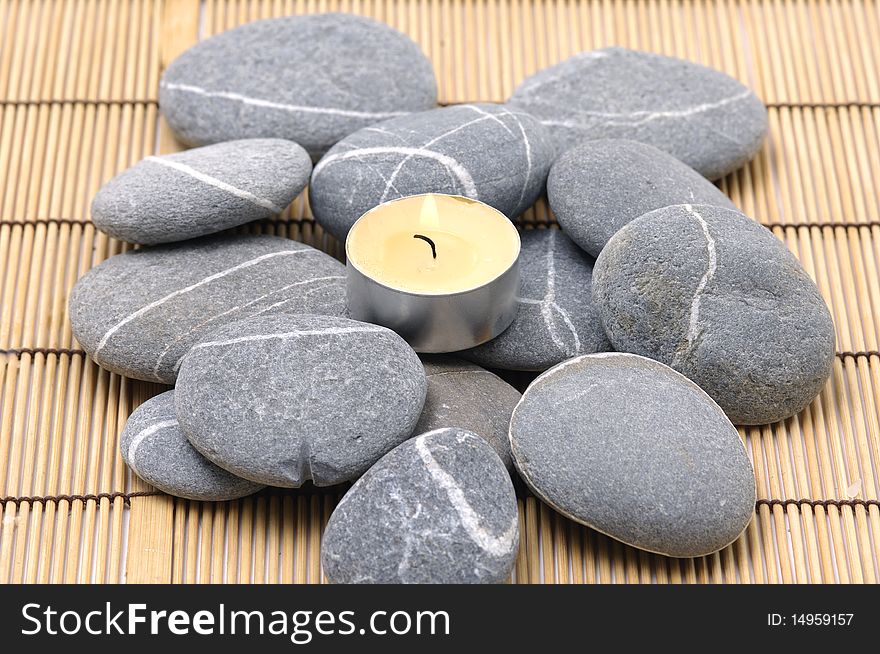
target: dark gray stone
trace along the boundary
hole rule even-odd
[[[174,407],[174,390],[153,397],[137,408],[130,416],[120,439],[121,457],[141,479],[161,490],[174,496],[201,501],[223,501],[240,498],[258,491],[264,486],[233,475],[208,461],[193,448],[180,430]]]
[[[770,231],[736,211],[704,205],[676,205],[651,212],[624,226],[609,242],[596,261],[593,289],[595,302],[614,348],[647,356],[672,366],[704,388],[736,424],[763,424],[780,420],[801,411],[820,391],[831,372],[834,358],[835,333],[831,315],[818,289],[790,251]]]
[[[268,313],[318,313],[341,316],[345,311],[345,267],[335,259],[302,243],[272,236],[214,236],[181,243],[127,252],[108,259],[86,273],[76,284],[69,298],[69,313],[74,336],[86,352],[102,367],[128,377],[174,384],[180,359],[201,336],[220,325],[246,317]]]
[[[429,432],[407,441],[380,459],[348,492],[331,515],[322,540],[322,564],[327,579],[333,583],[502,583],[510,576],[518,546],[518,522],[516,498],[509,476],[492,448],[481,438],[465,430],[447,428]]]
[[[427,395],[424,407],[414,432],[419,434],[445,427],[457,427],[474,433],[485,439],[493,448],[508,469],[512,468],[508,432],[511,413],[521,397],[520,392],[496,375],[474,364],[448,356],[422,356],[427,380]]]
[[[394,119],[356,132],[333,147],[314,168],[309,193],[310,206],[317,220],[338,239],[343,240],[353,224],[363,213],[387,200],[429,192],[460,195],[485,202],[512,218],[531,206],[543,190],[554,153],[547,131],[531,116],[503,105],[482,103],[451,106]]]
[[[401,337],[386,328],[338,317],[276,315],[252,318],[220,327],[199,343],[183,359],[176,387],[176,405],[181,427],[192,444],[211,461],[237,475],[273,486],[297,487],[310,480],[320,487],[354,480],[383,455],[411,435],[423,407],[426,390],[425,372],[416,354]]]
[[[253,22],[214,36],[190,48],[170,63],[161,80],[159,97],[161,110],[177,135],[186,143],[199,145],[237,139],[266,137],[287,139],[299,143],[316,159],[344,136],[370,124],[410,112],[427,110],[436,104],[437,88],[431,63],[411,39],[388,26],[365,17],[338,13],[323,14],[285,17]]]
[[[560,231],[549,229],[527,231],[521,234],[522,244],[520,259],[522,283],[518,314],[509,328],[493,340],[460,354],[484,366],[511,370],[542,371],[564,360],[582,354],[609,350],[610,346],[591,296],[591,284],[593,260]]]
[[[652,210],[681,203],[707,204],[736,209],[733,203],[712,183],[682,162],[650,145],[623,139],[604,139],[584,142],[568,150],[555,161],[548,178],[547,192],[550,205],[562,229],[582,248],[595,257],[615,232],[628,222]]]
[[[279,214],[293,201],[306,186],[311,172],[311,161],[305,150],[294,142],[278,139],[247,139],[216,144],[169,155],[148,157],[112,179],[99,190],[92,203],[92,220],[99,229],[116,238],[139,244],[152,245],[194,238]]]
[[[767,114],[762,102],[745,86],[722,72],[684,60],[616,47],[578,54],[533,75],[516,88],[509,102],[530,112],[552,130],[561,150],[583,140],[605,138],[625,138],[650,144],[674,156],[710,179],[716,179],[740,167],[757,153],[767,133]]]
[[[754,471],[736,429],[710,397],[692,382],[661,363],[632,354],[604,353],[573,358],[545,372],[530,385],[512,416],[510,435],[514,460],[522,477],[539,497],[566,516],[634,547],[669,556],[682,557],[702,556],[725,547],[740,535],[753,516],[756,497]]]

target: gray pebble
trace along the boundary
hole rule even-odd
[[[314,168],[309,193],[310,206],[317,220],[338,239],[343,240],[353,224],[363,213],[387,200],[429,192],[459,195],[482,201],[513,218],[533,204],[543,189],[554,153],[547,131],[531,116],[503,105],[482,103],[451,106],[394,119],[356,132],[333,147]]]
[[[213,236],[177,244],[126,252],[108,259],[86,273],[76,284],[69,298],[69,314],[74,335],[84,350],[102,367],[128,377],[174,384],[180,359],[200,337],[217,326],[249,316],[278,312],[341,315],[345,312],[345,267],[335,259],[302,243],[278,237],[262,236]]]
[[[407,441],[379,460],[348,492],[331,515],[322,540],[322,565],[327,579],[333,583],[399,583],[422,584],[501,583],[508,579],[514,565],[519,539],[517,504],[510,478],[492,448],[481,438],[465,430],[447,428],[429,432]]]
[[[423,356],[423,362],[427,379],[427,395],[424,408],[414,431],[419,434],[445,427],[456,427],[470,431],[486,439],[508,469],[512,468],[508,431],[511,413],[521,397],[520,392],[496,375],[476,365],[453,357],[439,356]]]
[[[401,337],[386,328],[338,317],[276,315],[252,318],[220,327],[193,348],[181,364],[176,390],[177,413],[184,433],[200,452],[215,463],[240,476],[273,486],[297,487],[310,480],[322,487],[355,479],[384,454],[411,435],[423,407],[426,390],[425,372],[416,354]]]
[[[548,229],[527,231],[521,234],[522,246],[520,260],[522,283],[518,313],[511,326],[495,339],[459,354],[484,366],[511,370],[542,371],[566,359],[582,354],[609,350],[610,346],[591,296],[593,260],[559,230]]]
[[[763,424],[780,420],[801,411],[820,391],[831,373],[834,357],[835,333],[831,315],[818,289],[790,251],[770,231],[736,211],[704,205],[677,205],[648,213],[623,227],[609,242],[597,260],[593,288],[595,303],[615,349],[640,354],[666,363],[696,382],[722,407],[735,424]]]
[[[578,54],[533,75],[518,86],[509,101],[533,114],[552,130],[562,150],[581,140],[604,138],[626,138],[650,144],[674,156],[710,179],[716,179],[740,167],[757,153],[767,133],[767,112],[761,101],[744,85],[722,72],[680,59],[615,47]]]
[[[99,229],[116,238],[139,244],[151,245],[194,238],[279,214],[297,197],[307,184],[311,170],[311,161],[305,150],[294,142],[278,139],[247,139],[216,144],[164,156],[150,156],[113,178],[99,190],[92,203],[92,220]]]
[[[652,210],[681,203],[708,204],[735,209],[733,203],[714,185],[690,167],[651,145],[622,139],[601,139],[582,143],[568,150],[555,161],[548,178],[547,189],[549,203],[562,229],[582,248],[595,257],[617,230],[630,221]]]
[[[140,478],[166,493],[187,499],[203,501],[222,501],[240,498],[261,490],[263,486],[233,475],[208,461],[193,448],[180,430],[174,407],[174,390],[153,397],[137,408],[130,416],[120,439],[120,446],[122,458]]]
[[[754,471],[736,429],[709,396],[688,379],[656,361],[630,354],[605,353],[579,357],[560,364],[538,377],[526,391],[512,418],[510,434],[514,459],[521,476],[540,498],[568,517],[637,548],[669,556],[688,557],[711,554],[737,539],[753,517],[756,496]]]
[[[199,145],[243,138],[273,137],[296,141],[316,159],[344,136],[375,122],[435,106],[437,91],[432,65],[412,39],[386,25],[365,17],[339,13],[327,13],[256,21],[222,33],[196,44],[170,63],[161,80],[159,97],[161,109],[173,130],[186,144]]]

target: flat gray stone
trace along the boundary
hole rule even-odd
[[[675,557],[702,556],[721,549],[738,538],[753,516],[756,498],[754,471],[737,431],[710,397],[692,382],[661,363],[632,354],[604,353],[573,358],[544,373],[528,387],[512,418],[510,435],[514,459],[521,476],[540,498],[565,515],[625,543],[644,550]]]
[[[138,244],[153,245],[190,239],[280,214],[305,188],[311,172],[311,161],[305,150],[294,142],[277,139],[247,139],[221,143],[163,156],[150,156],[113,178],[99,190],[92,202],[91,215],[97,228],[114,237]]]
[[[492,448],[481,438],[465,430],[447,428],[429,432],[407,441],[383,457],[349,490],[332,514],[322,540],[322,565],[327,579],[333,583],[399,583],[422,584],[503,583],[509,576],[514,564],[519,541],[517,507],[514,490],[506,470]]]
[[[124,253],[107,259],[86,273],[75,285],[69,299],[69,313],[74,336],[86,352],[103,368],[133,378],[174,384],[180,359],[204,334],[221,325],[241,318],[268,313],[317,313],[342,316],[345,311],[345,268],[337,260],[307,245],[280,237],[264,236],[216,236]]]
[[[318,222],[342,241],[353,224],[363,213],[387,200],[429,192],[459,195],[483,201],[513,219],[533,204],[543,189],[554,153],[547,130],[529,115],[504,105],[482,103],[450,106],[390,120],[354,133],[333,147],[318,163],[313,172],[309,193],[310,206]]]
[[[582,248],[596,257],[613,234],[630,221],[652,210],[681,203],[707,204],[736,209],[735,205],[712,183],[682,162],[650,145],[623,139],[602,139],[584,142],[568,150],[555,161],[548,178],[547,189],[549,203],[562,229]]]
[[[249,495],[262,489],[263,485],[235,476],[213,464],[195,450],[180,430],[174,407],[174,390],[153,397],[138,407],[129,417],[120,439],[120,446],[122,458],[138,477],[166,493],[187,499],[203,501],[223,501],[235,499]]]
[[[338,317],[299,315],[260,316],[222,326],[192,348],[181,365],[176,388],[176,407],[182,430],[193,445],[211,461],[237,475],[272,486],[297,487],[310,480],[320,487],[354,480],[383,455],[411,435],[423,407],[426,391],[425,373],[417,356],[402,338],[387,328]]]
[[[674,156],[710,179],[716,179],[740,167],[757,153],[767,133],[767,114],[762,102],[744,85],[722,72],[684,60],[617,47],[613,47],[575,55],[528,78],[516,88],[509,102],[533,114],[552,130],[561,150],[583,140],[605,138],[625,138],[650,144]]]
[[[427,394],[425,404],[414,433],[419,434],[446,427],[455,427],[469,431],[485,439],[493,448],[508,469],[513,468],[508,437],[510,417],[521,396],[516,389],[496,375],[472,363],[448,356],[422,356],[427,380]]]
[[[511,326],[496,338],[475,348],[461,352],[461,356],[488,367],[527,371],[543,371],[564,360],[578,355],[609,350],[610,345],[591,297],[592,259],[559,230],[528,230],[521,234],[522,244],[520,259],[522,282],[518,313]]]
[[[678,205],[650,212],[623,227],[609,242],[596,261],[593,289],[595,303],[615,349],[647,356],[666,363],[696,382],[724,409],[735,424],[768,424],[790,416],[807,406],[820,391],[832,370],[836,337],[831,315],[818,289],[790,251],[770,231],[736,211],[704,205]]]
[[[282,138],[298,142],[316,159],[344,136],[373,123],[410,112],[426,110],[436,105],[437,89],[432,65],[415,42],[405,35],[384,24],[365,17],[339,13],[282,17],[253,22],[211,37],[186,50],[170,64],[161,79],[159,95],[160,109],[179,138],[192,146],[244,138]]]

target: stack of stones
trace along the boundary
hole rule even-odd
[[[697,556],[716,551],[736,539],[753,517],[755,474],[735,426],[779,421],[803,409],[820,391],[831,371],[835,333],[828,309],[812,281],[780,241],[745,215],[710,181],[741,167],[760,149],[768,125],[764,107],[751,91],[720,72],[680,60],[618,48],[581,53],[524,81],[505,104],[468,104],[437,108],[433,68],[412,40],[382,24],[351,15],[329,14],[255,22],[208,39],[172,61],[161,81],[159,104],[170,126],[192,150],[144,160],[107,183],[93,200],[93,220],[106,234],[143,246],[96,265],[75,286],[68,305],[75,336],[98,364],[121,375],[175,386],[136,409],[121,438],[122,456],[135,473],[162,491],[194,500],[231,500],[271,487],[353,483],[327,524],[322,546],[324,572],[334,582],[502,582],[510,576],[520,533],[513,482],[517,475],[544,501],[568,517],[636,547],[670,556]],[[386,200],[428,192],[459,194],[486,202],[514,219],[545,191],[561,228],[522,233],[520,313],[508,330],[486,344],[452,356],[421,358],[394,331],[346,318],[345,266],[303,243],[272,236],[241,236],[225,230],[280,214],[308,185],[313,213],[325,230],[341,241],[359,215]],[[541,373],[522,395],[487,368]]]

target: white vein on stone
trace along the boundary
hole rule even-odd
[[[415,439],[415,447],[431,478],[443,489],[456,512],[466,533],[480,548],[496,558],[508,555],[514,546],[518,523],[515,517],[509,528],[500,535],[494,535],[480,524],[480,518],[468,501],[463,490],[449,473],[441,467],[430,451],[427,441],[431,436],[442,430],[437,430],[421,435]]]
[[[224,91],[213,91],[193,85],[167,82],[163,82],[162,86],[168,90],[192,93],[204,97],[226,99],[248,105],[297,113],[311,113],[333,115],[354,118],[359,118],[380,120],[404,115],[409,112],[368,112],[327,107],[322,107],[286,104],[242,95],[237,93]]]
[[[519,198],[516,205],[515,213],[519,213],[531,178],[533,163],[531,149],[531,145],[526,132],[519,119],[515,114],[503,108],[502,115],[509,115],[516,124],[522,136],[524,144],[524,148],[527,166],[526,174],[522,185]]]
[[[708,225],[700,213],[689,204],[683,206],[699,224],[706,241],[707,256],[708,260],[706,269],[699,282],[691,302],[688,327],[686,337],[686,348],[682,351],[677,351],[673,359],[673,365],[680,363],[682,358],[690,352],[699,334],[699,328],[700,308],[702,297],[708,285],[714,277],[717,267],[717,256],[715,241],[710,232]]]
[[[306,330],[295,330],[270,334],[263,334],[251,335],[222,340],[202,342],[193,347],[193,350],[221,346],[226,346],[241,343],[274,340],[287,340],[306,336],[323,335],[337,335],[359,333],[387,333],[387,329],[380,327],[335,327],[331,328]]]
[[[232,267],[206,277],[191,285],[174,291],[165,296],[142,307],[136,311],[128,315],[109,329],[100,340],[92,358],[97,359],[99,354],[106,345],[111,337],[120,329],[132,321],[148,313],[154,309],[173,299],[240,270],[248,268],[270,259],[282,256],[290,256],[319,251],[311,249],[302,249],[300,250],[290,250],[268,253],[243,262]]]
[[[127,459],[130,466],[134,469],[135,463],[135,458],[136,452],[141,443],[149,436],[169,427],[177,427],[179,422],[175,419],[169,419],[155,423],[144,429],[134,436],[127,449]]]
[[[464,166],[455,159],[444,154],[416,147],[390,146],[376,147],[360,148],[324,157],[314,168],[313,177],[326,167],[334,163],[351,159],[359,159],[369,156],[385,154],[392,154],[411,155],[433,159],[446,168],[458,180],[467,196],[473,199],[479,199],[477,190],[473,178]]]
[[[165,158],[153,156],[148,156],[144,160],[174,169],[208,185],[219,189],[264,208],[274,213],[280,213],[284,210],[269,200],[255,195],[246,190],[236,187],[214,177],[199,171],[185,164]]]
[[[462,105],[465,107],[473,109],[482,115],[482,117],[466,122],[435,137],[416,147],[420,150],[424,150],[432,146],[451,135],[475,124],[491,119],[497,122],[501,122],[498,118],[472,105]],[[389,191],[393,188],[399,194],[394,185],[398,175],[406,164],[411,160],[414,155],[410,154],[401,160],[392,172],[389,178],[384,180],[386,185],[380,198],[380,202],[384,202],[387,198]],[[510,131],[505,125],[505,129]]]
[[[747,90],[714,102],[704,103],[683,109],[656,111],[649,111],[643,110],[628,112],[604,112],[585,110],[576,110],[575,115],[603,119],[609,119],[602,123],[606,126],[615,126],[636,127],[655,120],[669,118],[682,118],[713,110],[742,100],[752,96],[751,91]],[[539,121],[544,125],[565,127],[575,129],[584,129],[588,127],[575,120],[558,120],[547,119]]]
[[[427,378],[451,375],[474,374],[486,374],[496,376],[495,374],[487,370],[479,369],[459,369],[461,370],[443,371],[425,374]]]
[[[462,108],[466,108],[474,111],[480,114],[484,117],[497,123],[512,136],[514,135],[512,131],[501,119],[477,106],[470,104],[458,105]],[[511,113],[505,110],[502,114],[503,116]]]
[[[186,332],[167,344],[159,356],[152,372],[153,376],[159,381],[163,379],[159,372],[162,363],[174,345],[191,336],[203,327],[216,320],[240,310],[245,309],[266,299],[267,298],[295,287],[315,282],[346,278],[342,275],[337,275],[307,279],[286,285],[268,292],[246,303],[232,307],[197,324]],[[286,298],[259,311],[248,317],[255,317],[297,298]],[[177,372],[183,360],[179,359],[172,368]]]
[[[575,356],[581,353],[581,342],[576,329],[567,311],[560,306],[556,301],[555,274],[555,245],[556,235],[555,230],[550,230],[548,240],[548,244],[545,258],[547,270],[547,287],[544,297],[540,300],[532,298],[518,297],[517,301],[526,304],[532,304],[540,307],[542,317],[553,342],[562,353],[571,356]],[[573,354],[569,354],[569,349],[557,332],[557,327],[553,315],[554,309],[559,314],[572,336],[575,350]]]

